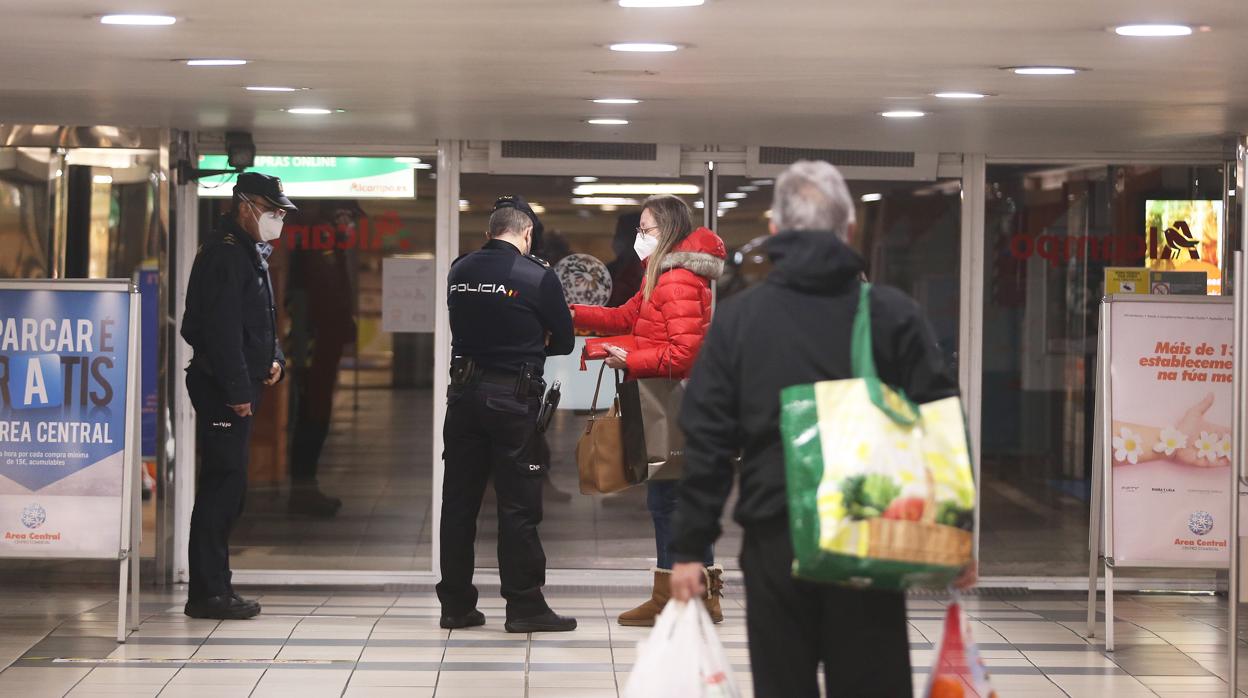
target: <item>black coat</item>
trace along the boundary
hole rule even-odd
[[[819,381],[851,378],[850,339],[864,265],[859,256],[830,232],[786,232],[770,238],[765,246],[775,268],[765,282],[720,303],[687,388],[680,419],[686,438],[686,460],[675,519],[675,538],[672,549],[678,561],[697,561],[720,534],[720,518],[734,480],[733,458],[742,454],[740,494],[734,517],[745,527],[787,518],[784,455],[779,426],[780,392],[785,387]],[[873,286],[871,296],[872,333],[878,372],[886,383],[901,388],[919,404],[957,394],[958,388],[931,329],[916,302],[894,288]]]
[[[480,250],[462,256],[452,264],[448,279],[448,303],[453,355],[473,358],[483,368],[505,372],[518,372],[525,363],[531,365],[539,377],[543,371],[546,357],[572,353],[575,339],[570,311],[559,279],[543,260],[521,254],[518,248],[504,240],[492,239]]]
[[[195,351],[189,368],[211,376],[231,405],[252,402],[275,361],[284,368],[285,359],[277,340],[275,308],[266,255],[262,255],[257,243],[231,219],[223,219],[221,238],[202,246],[195,259],[188,284],[181,334]]]

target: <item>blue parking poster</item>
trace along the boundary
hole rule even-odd
[[[129,508],[123,505],[123,479],[126,472],[127,377],[131,293],[125,291],[79,290],[94,287],[53,282],[25,283],[0,284],[0,557],[73,557],[116,558],[120,545],[120,515]]]

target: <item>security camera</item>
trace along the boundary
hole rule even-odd
[[[228,166],[237,170],[243,170],[254,166],[256,150],[251,134],[246,132],[228,132],[224,135]]]

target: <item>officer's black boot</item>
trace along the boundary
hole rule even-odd
[[[451,615],[443,614],[440,619],[440,627],[444,629],[460,629],[483,626],[486,622],[485,616],[479,611],[474,609],[468,613],[461,615]]]
[[[184,614],[190,617],[200,619],[235,620],[241,620],[253,618],[260,613],[260,605],[254,602],[248,602],[233,594],[222,594],[222,595],[195,600],[189,600],[184,607]]]
[[[530,617],[505,621],[505,630],[510,633],[561,632],[568,632],[573,631],[578,627],[575,618],[560,616],[553,611],[548,611],[543,614]]]

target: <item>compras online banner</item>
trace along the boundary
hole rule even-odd
[[[1105,444],[1113,465],[1113,553],[1116,565],[1155,563],[1177,567],[1227,564],[1231,531],[1229,492],[1231,488],[1232,360],[1233,312],[1230,304],[1171,301],[1163,303],[1110,302],[1103,311],[1111,313],[1111,443]]]
[[[85,557],[116,558],[120,547],[120,523],[123,507],[130,293],[112,291],[20,290],[0,289],[0,557]]]

